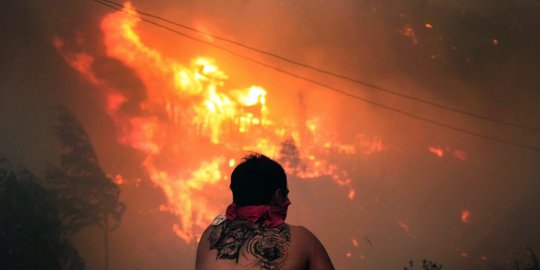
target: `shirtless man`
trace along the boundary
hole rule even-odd
[[[218,216],[202,235],[197,251],[196,270],[244,269],[277,270],[316,269],[325,270],[334,268],[328,255],[320,241],[308,230],[301,226],[292,226],[284,222],[289,204],[286,174],[279,163],[261,154],[253,154],[246,157],[232,172],[230,185],[233,195],[233,203],[227,208],[226,216]]]

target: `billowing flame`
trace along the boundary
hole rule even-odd
[[[102,89],[105,96],[105,108],[117,126],[118,141],[145,154],[143,166],[152,182],[163,190],[167,200],[159,209],[178,215],[178,221],[171,230],[187,243],[196,240],[215,215],[221,212],[231,200],[228,189],[228,173],[238,162],[239,151],[258,151],[281,161],[289,174],[293,174],[302,179],[330,176],[331,180],[348,190],[345,196],[352,200],[357,196],[348,173],[324,157],[332,153],[347,155],[361,154],[369,155],[383,151],[385,147],[381,138],[358,134],[354,142],[346,144],[338,142],[331,132],[325,132],[317,117],[309,118],[299,124],[292,124],[273,114],[278,105],[267,103],[268,90],[261,86],[253,85],[241,88],[227,89],[225,85],[229,77],[212,58],[196,57],[187,65],[167,57],[144,43],[135,28],[140,20],[129,1],[123,10],[108,14],[102,21],[103,41],[108,57],[116,59],[132,70],[143,83],[146,91],[144,99],[134,100],[95,73],[93,65],[94,58],[89,52],[69,52],[64,45],[64,40],[57,37],[53,39],[53,44],[68,63],[91,83]],[[308,133],[309,140],[302,140],[301,129]],[[119,176],[116,180],[124,184],[129,181]]]

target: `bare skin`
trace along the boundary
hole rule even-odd
[[[301,226],[295,226],[284,224],[276,228],[270,229],[258,224],[254,224],[246,220],[239,219],[232,221],[227,220],[217,225],[210,225],[202,235],[197,251],[196,270],[256,269],[261,270],[281,270],[312,269],[323,270],[334,269],[328,254],[319,240],[307,229]]]

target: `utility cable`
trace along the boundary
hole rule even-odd
[[[208,37],[232,44],[253,51],[308,69],[340,79],[344,80],[393,95],[425,104],[456,113],[500,124],[535,132],[540,132],[540,128],[537,128],[498,119],[452,107],[414,96],[401,93],[392,89],[386,88],[361,80],[357,79],[331,71],[290,59],[268,51],[256,48],[252,46],[227,38],[204,32],[195,28],[182,24],[176,22],[151,13],[132,8],[127,8],[139,14],[165,22]],[[100,1],[121,8],[125,8],[122,4],[108,0],[98,0]]]
[[[187,38],[224,51],[232,55],[257,64],[295,78],[306,81],[341,94],[387,110],[407,116],[411,118],[426,122],[438,126],[446,128],[466,134],[500,143],[536,151],[540,151],[540,147],[520,143],[508,140],[498,138],[468,130],[448,124],[440,122],[420,116],[411,113],[400,109],[395,108],[355,95],[343,90],[297,74],[288,71],[265,63],[260,61],[240,54],[226,48],[189,35],[156,22],[126,11],[122,8],[114,6],[100,0],[92,0],[92,1],[116,10],[121,11],[139,18],[145,22]]]

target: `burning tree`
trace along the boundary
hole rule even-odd
[[[0,213],[0,269],[56,269],[75,270],[84,269],[85,265],[84,261],[69,241],[60,220],[58,209],[51,194],[39,184],[40,180],[26,169],[14,170],[5,158],[0,157],[0,203],[2,207]]]
[[[289,138],[282,143],[278,161],[282,163],[287,168],[291,170],[295,173],[297,173],[305,170],[306,168],[301,159],[299,151],[293,138]]]
[[[62,107],[57,107],[58,121],[54,129],[62,147],[61,166],[49,168],[46,173],[46,187],[55,193],[60,216],[66,230],[72,234],[88,226],[98,226],[104,231],[105,259],[105,269],[108,269],[108,233],[116,228],[119,224],[126,207],[123,203],[119,202],[120,189],[103,171],[87,134],[83,127],[70,111]]]

